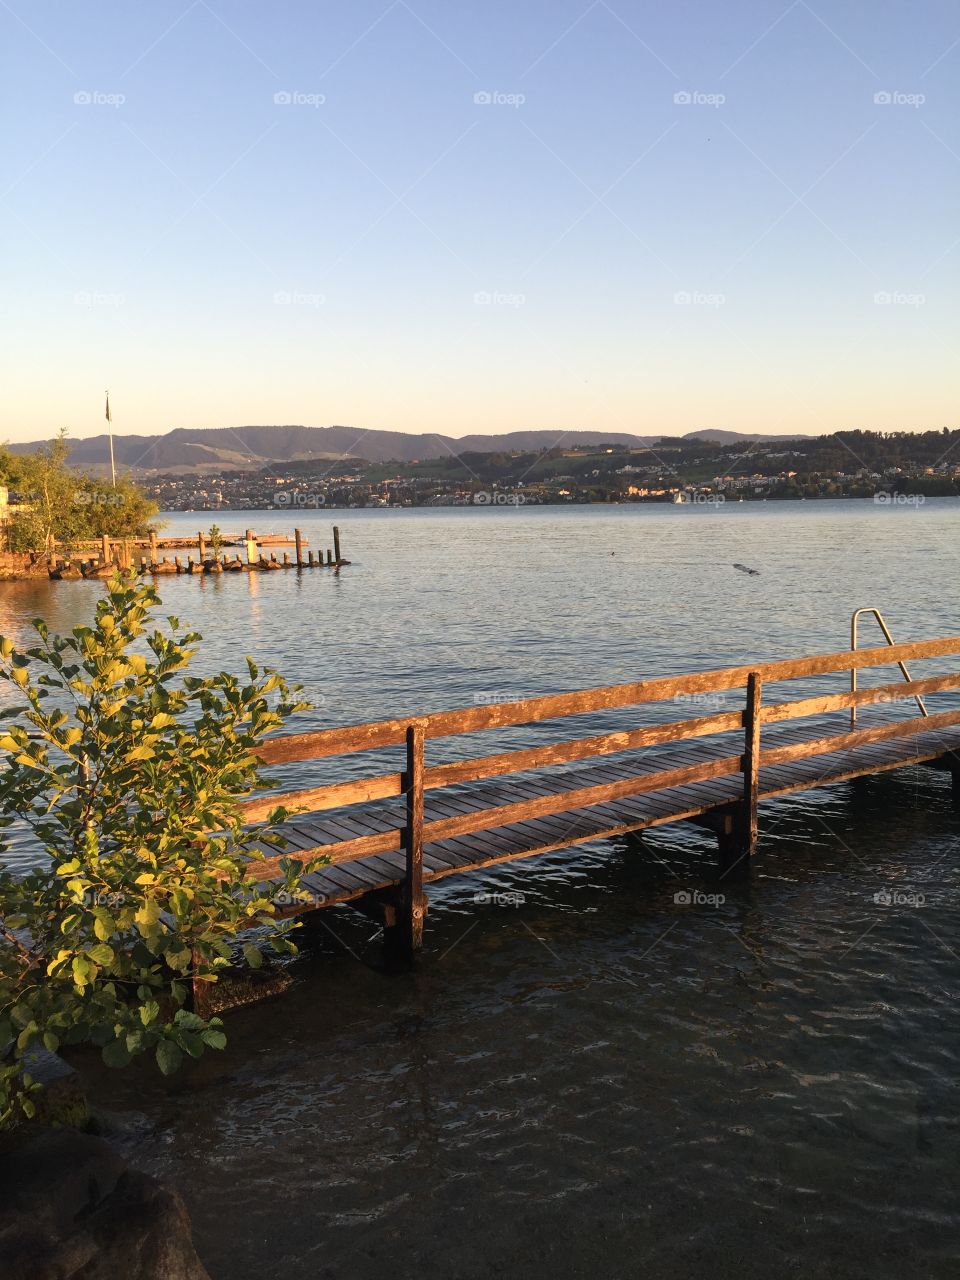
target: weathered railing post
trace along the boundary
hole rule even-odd
[[[406,765],[404,779],[406,802],[406,822],[404,834],[406,861],[405,877],[401,905],[401,939],[404,951],[411,957],[422,946],[426,901],[423,891],[424,764],[425,729],[422,722],[415,722],[406,729]]]
[[[748,844],[747,857],[753,857],[758,836],[758,811],[761,722],[762,680],[759,672],[751,672],[748,677],[745,717],[745,745],[743,774],[744,782],[744,807],[745,829]]]
[[[719,869],[721,879],[732,880],[744,878],[749,874],[751,860],[755,852],[758,835],[758,809],[762,684],[761,675],[755,671],[748,674],[744,723],[744,750],[742,760],[743,794],[732,815],[732,820],[718,827]]]

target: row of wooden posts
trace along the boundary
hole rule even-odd
[[[239,548],[234,556],[225,553],[213,554],[209,547],[210,539],[202,530],[197,533],[198,560],[188,555],[185,564],[179,555],[170,560],[161,558],[160,540],[154,531],[149,536],[149,556],[142,555],[135,561],[135,539],[112,539],[106,534],[102,536],[100,557],[80,560],[78,566],[81,576],[107,576],[117,565],[124,569],[136,568],[143,573],[161,574],[238,572],[296,568],[331,567],[337,572],[341,566],[349,564],[342,555],[339,527],[333,526],[333,547],[316,552],[304,549],[306,542],[299,528],[294,530],[294,559],[285,551],[279,561],[275,552],[265,557],[253,529],[246,529],[244,536],[246,560],[241,559]],[[62,563],[53,572],[53,576],[64,576],[65,567]]]

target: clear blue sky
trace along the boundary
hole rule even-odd
[[[960,247],[960,11],[954,3],[691,3],[353,0],[350,4],[233,0],[157,3],[2,0],[2,170],[4,438],[102,431],[102,392],[109,386],[118,432],[261,423],[343,424],[452,433],[538,428],[682,432],[704,427],[813,432],[851,426],[918,429],[956,426],[958,254]]]

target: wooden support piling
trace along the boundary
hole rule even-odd
[[[294,534],[295,538],[296,564],[298,569],[303,567],[302,538],[301,530],[295,527]]]
[[[283,566],[286,568],[292,567],[291,566],[290,556],[288,552],[283,552]]]
[[[156,531],[151,530],[149,535],[150,547],[150,564],[158,564],[158,541]]]
[[[755,850],[758,834],[759,771],[761,755],[761,725],[762,679],[759,672],[755,671],[748,675],[745,717],[745,749],[743,775],[744,779],[744,807],[750,857]]]
[[[316,559],[315,554],[312,550],[308,552],[308,567],[315,567]]]
[[[183,568],[181,558],[178,556],[174,556],[174,561],[177,573],[179,574],[183,572]]]
[[[327,565],[333,565],[333,555],[332,551],[328,548],[326,553],[327,557],[326,561]]]
[[[334,559],[335,563],[339,564],[341,560],[340,532],[339,527],[335,526],[333,528],[334,550]]]
[[[719,873],[721,879],[732,881],[746,878],[749,874],[751,861],[756,849],[758,834],[759,769],[761,756],[762,692],[762,680],[759,672],[753,671],[747,677],[746,704],[744,714],[744,753],[742,759],[743,795],[738,805],[724,816],[724,828],[717,831],[719,851]]]
[[[248,528],[245,532],[246,551],[248,564],[253,564],[259,561],[259,552],[256,544],[254,531]]]
[[[406,962],[412,961],[414,954],[422,947],[427,901],[423,888],[424,787],[425,775],[424,755],[425,727],[422,721],[408,725],[405,733],[406,765],[403,780],[406,808],[403,844],[405,855],[405,873],[399,892],[396,922],[393,928],[385,927],[385,934],[388,950]]]
[[[201,529],[198,533],[198,546],[199,560],[201,564],[206,560],[206,545],[204,533]]]
[[[111,543],[108,535],[104,534],[101,539],[102,562],[105,566],[111,562]]]

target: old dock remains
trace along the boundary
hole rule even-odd
[[[214,540],[200,529],[194,541],[180,537],[162,539],[154,532],[144,539],[116,539],[103,535],[96,554],[85,557],[57,557],[49,573],[53,579],[109,577],[117,567],[154,575],[189,574],[216,574],[226,572],[255,572],[291,569],[329,568],[336,573],[350,562],[342,556],[340,528],[333,526],[332,547],[314,552],[298,527],[291,538],[285,535],[267,535],[258,537],[252,529],[247,529],[242,536],[218,537]],[[279,560],[276,551],[267,552],[267,547],[292,546],[295,553],[283,551]],[[168,555],[175,550],[188,550],[196,547],[197,556]]]

